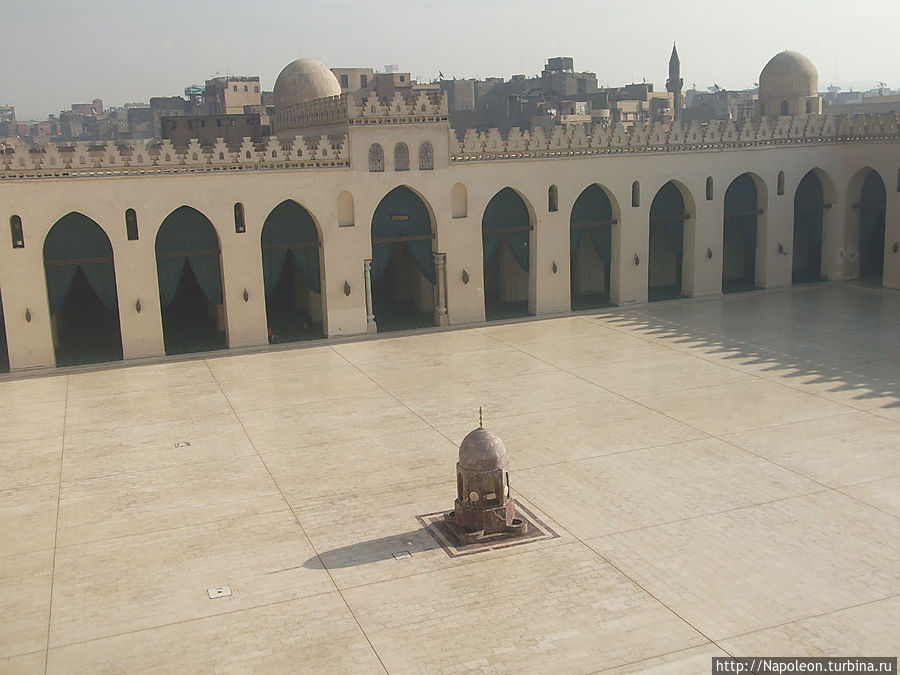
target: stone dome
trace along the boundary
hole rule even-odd
[[[759,99],[770,98],[788,99],[818,96],[818,72],[813,63],[805,56],[796,52],[788,51],[783,51],[772,58],[761,71],[759,79]]]
[[[459,450],[459,464],[462,469],[473,471],[489,471],[499,469],[505,469],[508,465],[507,451],[503,442],[497,435],[482,428],[477,428],[469,433],[463,440]]]
[[[336,77],[325,65],[312,59],[300,58],[287,65],[280,73],[277,78],[274,87],[273,96],[276,113],[297,104],[320,98],[341,95],[341,87]]]

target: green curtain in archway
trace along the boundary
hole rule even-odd
[[[292,200],[287,200],[275,207],[265,221],[261,237],[264,280],[266,294],[271,293],[277,286],[290,250],[293,263],[309,288],[317,293],[321,293],[321,284],[318,239],[318,231],[312,217],[307,210]]]
[[[797,251],[802,248],[807,251],[807,267],[803,269],[795,269],[795,282],[804,276],[818,278],[821,273],[821,259],[823,236],[823,224],[824,192],[819,178],[811,171],[804,176],[799,185],[795,194],[794,211],[793,250],[796,258]]]
[[[171,303],[176,294],[185,264],[189,264],[202,291],[209,301],[216,305],[223,304],[218,238],[212,224],[203,214],[188,206],[182,206],[175,210],[163,221],[156,238],[157,269],[161,304],[164,308]]]
[[[886,192],[884,184],[877,172],[871,171],[866,178],[861,189],[860,205],[859,245],[861,257],[861,274],[865,275],[869,273],[879,274],[883,273],[886,205]]]
[[[106,234],[96,222],[81,213],[72,212],[57,221],[51,229],[44,242],[44,257],[51,314],[56,313],[64,304],[78,268],[81,268],[91,288],[106,308],[114,312],[118,312],[115,274],[112,247]]]
[[[371,235],[373,242],[371,277],[373,283],[379,279],[387,268],[394,253],[396,242],[387,242],[377,243],[375,240],[418,235],[426,238],[401,242],[414,261],[417,267],[430,283],[435,284],[434,261],[432,251],[432,224],[428,210],[423,201],[409,188],[400,186],[388,193],[380,202],[373,215]]]
[[[667,242],[676,255],[680,265],[683,254],[684,218],[684,202],[680,192],[673,182],[668,182],[657,193],[651,205],[650,214],[650,238],[661,228],[663,231]]]
[[[732,229],[738,227],[744,243],[745,257],[751,261],[755,255],[757,234],[758,208],[757,188],[752,178],[746,173],[737,178],[731,183],[726,191],[724,202],[725,219],[723,236],[726,241]]]
[[[504,188],[493,197],[486,208],[482,221],[483,239],[483,255],[484,265],[487,266],[498,252],[501,241],[506,241],[518,265],[527,272],[529,268],[529,233],[530,219],[527,207],[519,195],[510,188]],[[489,231],[506,228],[522,228],[517,232],[493,232]]]
[[[612,209],[608,196],[600,187],[595,184],[585,189],[575,202],[570,219],[570,256],[574,256],[576,250],[585,232],[588,231],[594,250],[607,268],[611,261],[611,231]],[[575,227],[581,224],[589,224],[585,227]]]

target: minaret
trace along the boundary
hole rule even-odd
[[[680,62],[674,42],[669,64],[669,77],[666,83],[666,90],[673,94],[673,120],[680,120],[682,115],[682,94],[683,80],[680,76]]]

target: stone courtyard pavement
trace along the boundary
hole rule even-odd
[[[0,673],[208,673],[638,672],[709,673],[712,655],[897,655],[900,618],[900,294],[845,284],[820,284],[792,289],[619,308],[546,320],[76,372],[0,382],[3,430],[0,452]],[[415,517],[453,508],[457,444],[477,423],[479,406],[484,406],[485,427],[499,434],[509,448],[513,496],[560,536],[451,559]],[[228,585],[232,595],[210,600],[207,589]]]

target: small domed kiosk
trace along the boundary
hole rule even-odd
[[[480,426],[465,437],[460,445],[457,466],[457,495],[454,511],[445,514],[445,521],[449,530],[461,543],[474,543],[490,538],[503,538],[525,534],[528,523],[516,517],[515,502],[510,498],[507,450],[503,441],[495,434]]]

